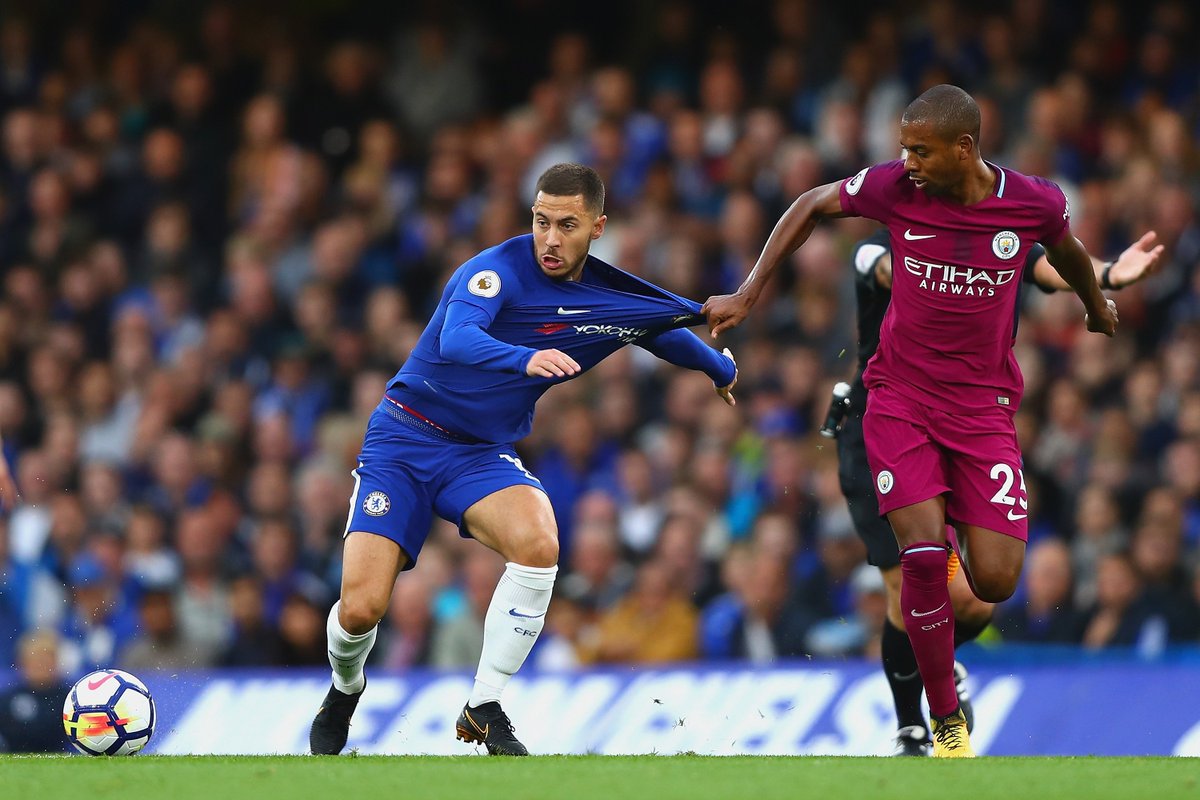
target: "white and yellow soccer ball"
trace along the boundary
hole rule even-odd
[[[152,736],[156,720],[155,704],[147,687],[135,676],[121,670],[105,669],[90,673],[77,681],[66,697],[63,708],[63,724],[69,742],[79,752],[95,756],[131,755],[143,749]]]

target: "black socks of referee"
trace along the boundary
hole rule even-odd
[[[919,726],[928,729],[928,724],[922,715],[921,704],[923,686],[914,652],[906,632],[898,629],[888,620],[884,621],[881,642],[881,653],[884,672],[891,688],[897,715],[898,727]],[[990,623],[990,619],[982,624],[956,621],[954,647],[976,639]]]
[[[921,708],[921,699],[924,688],[913,648],[906,632],[895,627],[890,620],[885,620],[882,631],[881,650],[883,669],[890,686],[894,701],[899,728],[918,726],[928,730],[928,724],[925,720]]]
[[[992,617],[990,616],[981,624],[968,621],[961,621],[956,619],[954,644],[956,649],[963,644],[974,640],[986,629],[991,622]]]

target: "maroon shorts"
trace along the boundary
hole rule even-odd
[[[947,521],[981,527],[1028,541],[1028,505],[1012,413],[1002,408],[958,415],[935,409],[906,397],[886,385],[870,389],[863,427],[866,449],[881,514],[945,494]]]

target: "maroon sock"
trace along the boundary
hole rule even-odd
[[[919,542],[903,549],[900,554],[902,576],[901,607],[906,627],[917,661],[932,716],[943,717],[955,712],[958,704],[953,674],[954,654],[954,615],[947,583],[947,552],[944,544],[933,542]]]

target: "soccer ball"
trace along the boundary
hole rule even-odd
[[[145,747],[153,732],[156,719],[155,704],[147,688],[138,678],[122,670],[106,669],[93,672],[80,679],[70,690],[63,707],[63,724],[69,742],[79,752],[96,756],[128,755],[136,753]]]

